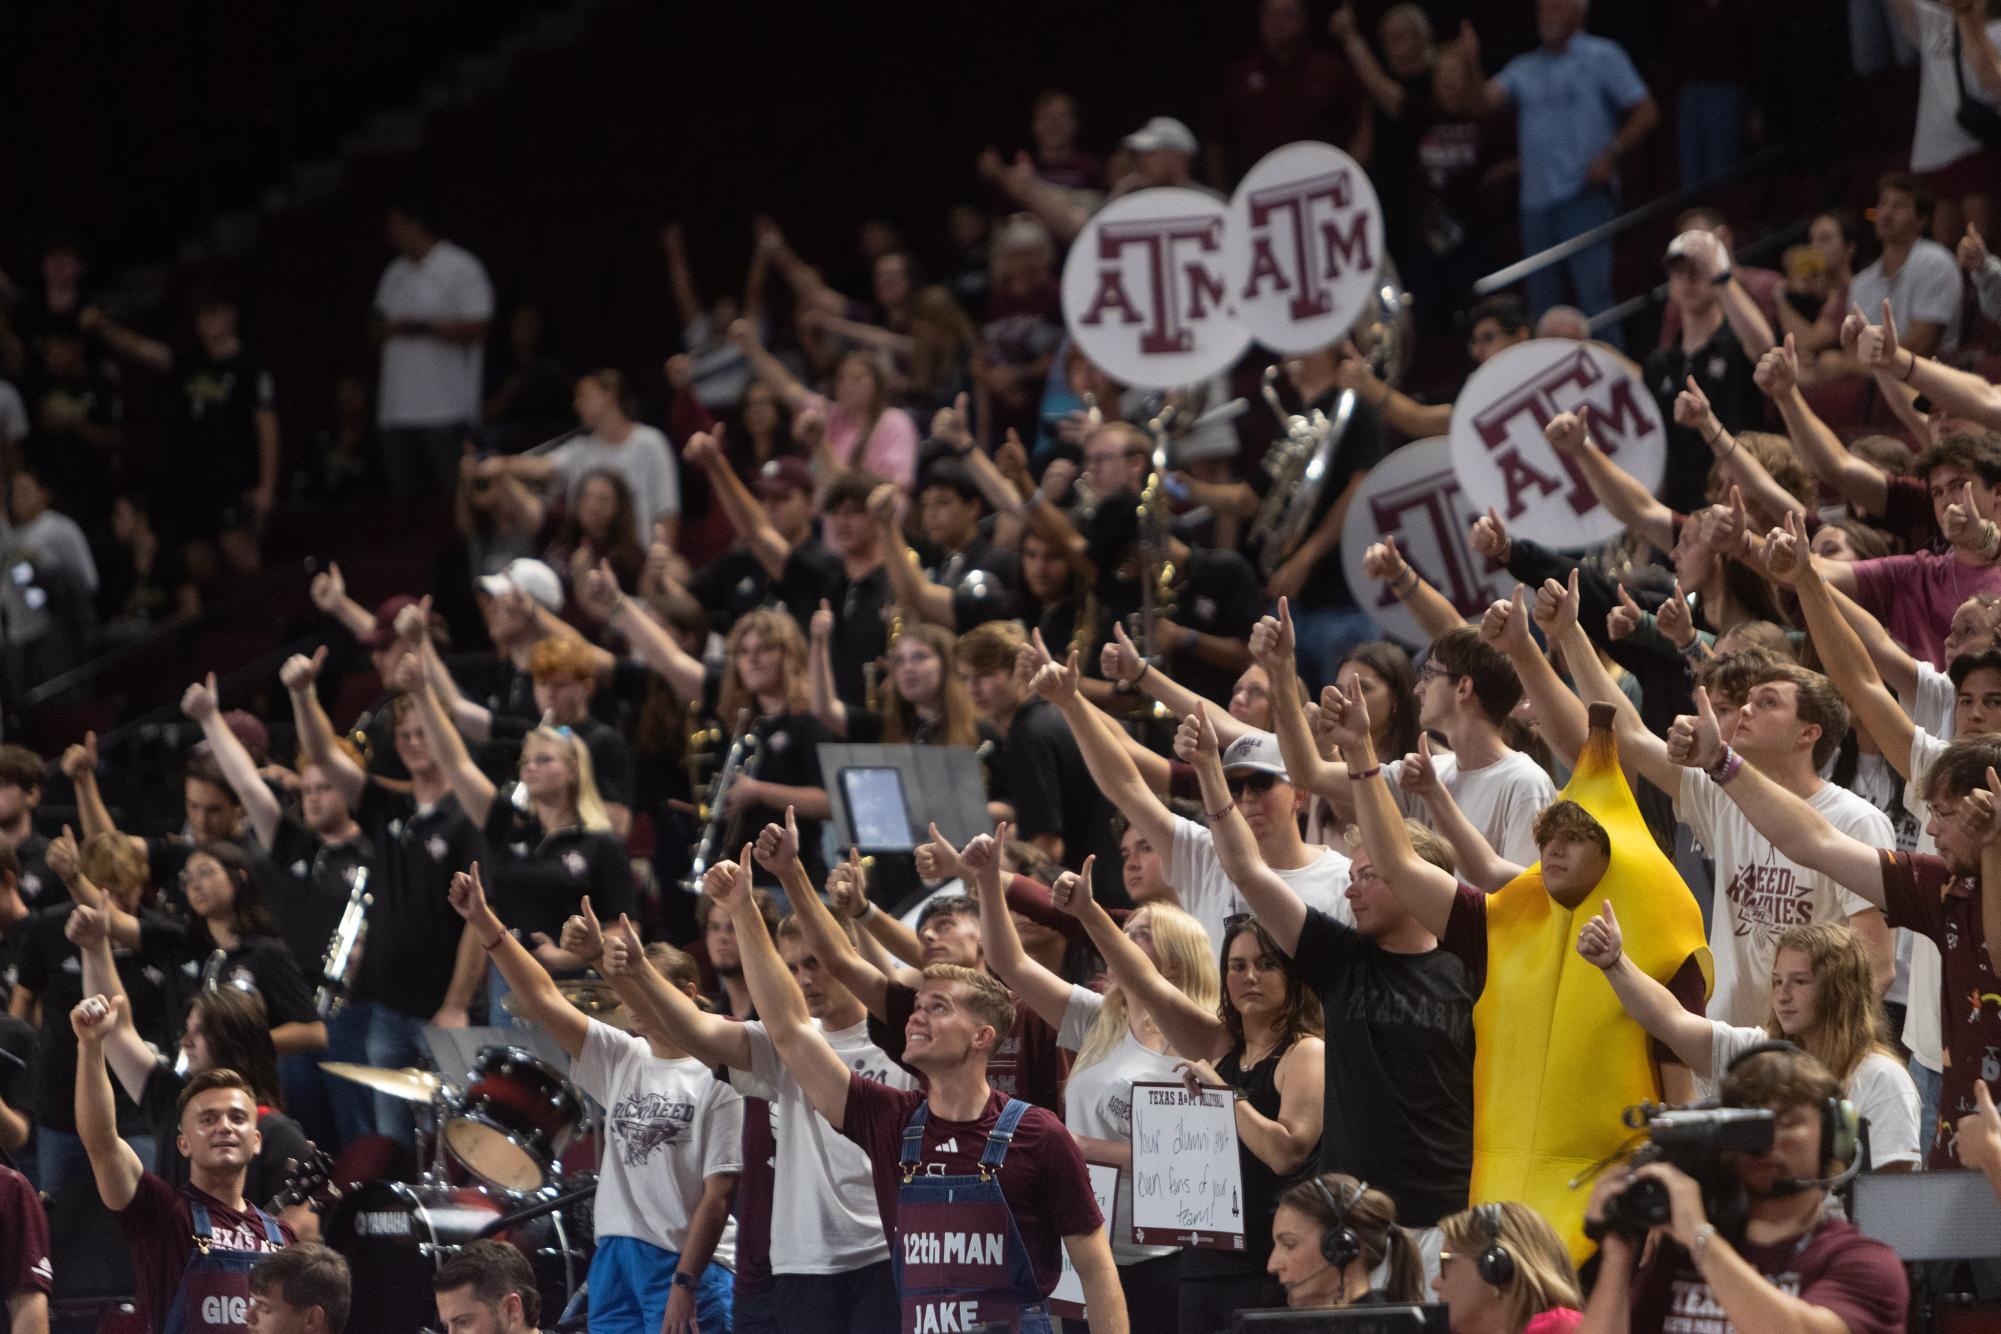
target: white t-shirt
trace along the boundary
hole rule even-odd
[[[1925,934],[1899,929],[1900,950],[1908,940],[1907,1005],[1902,1040],[1918,1062],[1930,1071],[1943,1072],[1942,1022],[1938,1000],[1942,981],[1942,961],[1936,942]],[[1936,843],[1928,831],[1929,809],[1920,796],[1928,772],[1948,744],[1920,722],[1913,734],[1909,771],[1911,776],[1904,789],[1904,804],[1919,820],[1920,830],[1916,853],[1936,854]],[[1949,686],[1949,681],[1925,663],[1920,663],[1920,687],[1925,684],[1924,672],[1929,672]],[[1951,709],[1944,712],[1950,726]]]
[[[1953,736],[1957,691],[1948,674],[1940,670],[1927,661],[1917,659],[1917,677],[1914,690],[1900,701],[1916,726],[1939,738]]]
[[[652,521],[661,516],[678,516],[681,510],[678,464],[664,434],[646,424],[634,424],[624,442],[612,444],[593,433],[568,441],[551,453],[554,486],[564,489],[568,503],[574,510],[584,476],[601,469],[618,475],[631,491],[634,504],[635,537],[643,547],[652,544]]]
[[[30,432],[30,426],[24,402],[17,388],[10,382],[0,379],[0,445],[12,445],[24,440]]]
[[[1960,55],[1961,69],[1957,78],[1953,68],[1953,39],[1957,24],[1951,10],[1931,0],[1914,0],[1916,31],[1912,35],[1920,54],[1920,85],[1910,168],[1916,174],[1939,170],[1964,157],[1982,151],[1985,146],[1960,126],[1955,116],[1961,101],[1959,83],[1963,77],[1967,98],[1994,106],[1964,49]],[[1992,21],[1985,25],[1989,41],[2001,47],[2001,21]]]
[[[1075,1135],[1128,1143],[1131,1135],[1132,1086],[1136,1082],[1176,1082],[1177,1055],[1151,1051],[1133,1036],[1128,1025],[1118,1045],[1102,1059],[1069,1075],[1064,1094],[1065,1124]],[[1124,1265],[1171,1255],[1177,1248],[1169,1246],[1142,1246],[1131,1243],[1132,1179],[1130,1168],[1119,1171],[1112,1231],[1114,1260]],[[1072,1052],[1079,1050],[1105,1002],[1104,996],[1075,983],[1058,1034],[1058,1045]]]
[[[1220,950],[1226,918],[1249,911],[1234,882],[1225,873],[1211,833],[1204,825],[1176,816],[1169,877],[1183,908],[1202,924],[1214,948]],[[1271,868],[1303,902],[1352,927],[1354,919],[1344,893],[1350,878],[1350,858],[1328,847],[1304,867],[1288,870]]]
[[[1462,770],[1455,755],[1449,752],[1433,755],[1433,766],[1439,780],[1469,822],[1502,858],[1527,868],[1540,858],[1532,833],[1534,819],[1558,795],[1547,772],[1526,753],[1511,750],[1501,759],[1478,769]],[[1403,762],[1399,760],[1385,763],[1385,774],[1406,813],[1429,827],[1435,828],[1427,805],[1396,786]]]
[[[604,1107],[607,1141],[595,1204],[596,1235],[633,1237],[678,1255],[685,1246],[690,1217],[710,1176],[741,1172],[742,1097],[734,1088],[716,1079],[711,1069],[693,1057],[665,1060],[653,1056],[647,1042],[592,1019],[581,1051],[571,1066],[570,1080]],[[734,1269],[734,1220],[726,1223],[713,1255],[714,1263]]]
[[[1958,346],[1963,281],[1953,253],[1935,241],[1918,239],[1895,277],[1886,278],[1881,257],[1853,277],[1849,291],[1850,300],[1874,321],[1881,319],[1881,303],[1888,298],[1900,329],[1908,329],[1915,320],[1940,324],[1944,330],[1938,351],[1951,351]]]
[[[890,1258],[874,1193],[869,1159],[858,1144],[838,1133],[816,1110],[784,1064],[763,1023],[751,1020],[743,1026],[752,1050],[750,1070],[730,1069],[731,1083],[743,1096],[768,1100],[775,1149],[769,1247],[770,1264],[774,1273],[846,1273]],[[916,1089],[917,1080],[868,1039],[866,1021],[842,1030],[820,1031],[850,1070],[897,1089]]]
[[[1863,1058],[1847,1082],[1844,1092],[1868,1124],[1872,1169],[1900,1163],[1918,1164],[1921,1160],[1919,1128],[1921,1113],[1917,1089],[1907,1071],[1893,1058],[1878,1051]],[[1738,1027],[1714,1021],[1712,1053],[1712,1082],[1719,1082],[1731,1061],[1739,1054],[1771,1039],[1763,1027]]]
[[[1698,769],[1683,769],[1675,811],[1714,860],[1716,889],[1708,940],[1715,963],[1715,984],[1707,1009],[1708,1017],[1741,1026],[1756,1025],[1769,1014],[1770,977],[1778,936],[1790,927],[1828,920],[1844,921],[1875,906],[1821,873],[1804,868],[1781,855],[1716,784]],[[1836,829],[1874,847],[1893,847],[1894,832],[1886,815],[1845,789],[1823,782],[1807,803]]]
[[[425,427],[477,421],[481,403],[483,351],[482,342],[458,343],[427,334],[386,337],[382,345],[378,394],[378,424],[384,427]],[[463,249],[442,239],[419,261],[399,256],[386,267],[378,285],[373,309],[383,320],[490,321],[496,304],[492,286],[480,261]]]

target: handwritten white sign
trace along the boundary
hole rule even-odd
[[[1245,1250],[1242,1177],[1232,1089],[1205,1086],[1192,1096],[1181,1083],[1134,1083],[1132,1113],[1133,1187],[1132,1241],[1142,1245],[1175,1245],[1239,1251]]]
[[[1088,1315],[1081,1279],[1073,1267],[1067,1247],[1061,1250],[1061,1276],[1047,1303],[1052,1313],[1063,1318],[1085,1319]],[[1119,1169],[1114,1165],[1086,1162],[1093,1193],[1104,1220],[1104,1226],[1108,1239],[1112,1235]]]

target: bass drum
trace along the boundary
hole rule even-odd
[[[508,1210],[483,1189],[372,1181],[351,1187],[328,1214],[323,1230],[323,1241],[347,1259],[352,1275],[352,1310],[348,1328],[390,1334],[413,1334],[437,1323],[431,1283],[435,1270]],[[552,1328],[571,1297],[584,1282],[589,1263],[589,1243],[560,1212],[527,1221],[497,1235],[526,1255],[536,1276],[544,1328]]]

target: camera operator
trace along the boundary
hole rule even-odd
[[[1788,1044],[1776,1042],[1749,1050],[1734,1063],[1719,1087],[1723,1106],[1767,1109],[1775,1116],[1771,1148],[1759,1154],[1728,1155],[1718,1166],[1724,1191],[1710,1194],[1688,1173],[1663,1161],[1601,1179],[1587,1209],[1588,1227],[1595,1235],[1622,1212],[1614,1201],[1637,1183],[1652,1181],[1665,1191],[1668,1218],[1650,1232],[1662,1235],[1648,1262],[1634,1269],[1648,1235],[1631,1224],[1613,1223],[1603,1234],[1600,1271],[1579,1334],[1648,1333],[1671,1328],[1689,1334],[1727,1334],[1732,1330],[1755,1330],[1763,1334],[1892,1334],[1904,1328],[1908,1290],[1896,1253],[1829,1211],[1831,1178],[1845,1166],[1835,1152],[1856,1153],[1841,1127],[1849,1116],[1838,1083],[1819,1062]],[[1744,1222],[1727,1236],[1709,1215],[1730,1210],[1715,1195],[1742,1190]]]

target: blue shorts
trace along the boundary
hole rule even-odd
[[[588,1327],[590,1334],[659,1334],[679,1255],[630,1236],[600,1237],[589,1270],[589,1304]],[[696,1291],[697,1317],[702,1334],[731,1334],[733,1278],[729,1270],[712,1262],[702,1271]]]

